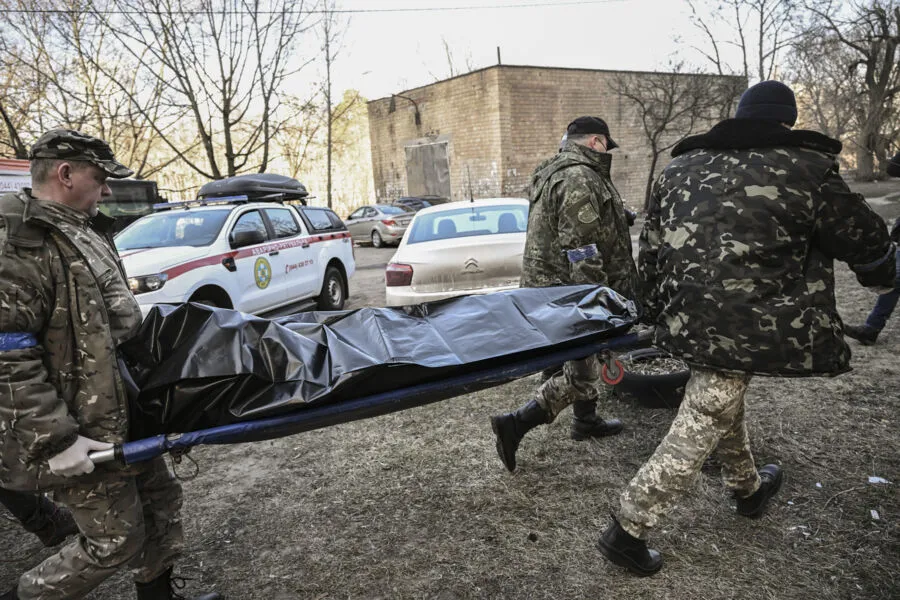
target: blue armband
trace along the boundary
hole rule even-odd
[[[9,351],[26,349],[37,346],[38,342],[35,336],[29,333],[0,333],[0,351]]]
[[[576,263],[598,255],[598,250],[596,244],[591,244],[570,250],[564,250],[570,263]]]

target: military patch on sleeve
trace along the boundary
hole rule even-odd
[[[599,217],[596,211],[590,202],[586,202],[578,211],[577,216],[578,221],[585,224],[590,224],[597,220]]]
[[[599,253],[596,244],[590,244],[582,247],[569,250],[564,250],[570,263],[574,263],[582,261],[595,256]]]

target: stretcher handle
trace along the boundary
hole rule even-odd
[[[116,444],[112,449],[92,452],[88,454],[88,458],[95,464],[99,464],[113,462],[122,456],[122,449],[120,444]]]

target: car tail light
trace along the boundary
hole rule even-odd
[[[395,263],[391,263],[386,266],[385,277],[386,286],[410,286],[413,275],[413,269],[410,265]]]
[[[391,219],[386,219],[381,221],[384,225],[389,226],[394,226],[397,224],[395,220]]]

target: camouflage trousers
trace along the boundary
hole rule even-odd
[[[23,600],[56,600],[81,598],[126,564],[132,569],[135,582],[149,582],[170,567],[181,553],[183,538],[180,510],[182,502],[181,486],[169,470],[162,457],[148,461],[144,470],[133,476],[111,476],[109,480],[65,488],[55,492],[55,499],[70,508],[81,534],[57,553],[21,576],[18,585],[18,597]]]
[[[548,423],[553,421],[567,406],[577,402],[595,402],[599,399],[608,397],[611,393],[611,388],[601,383],[600,375],[602,363],[596,354],[583,359],[566,362],[561,369],[543,371],[543,382],[536,392],[536,402],[549,414]]]
[[[652,456],[641,468],[620,496],[621,506],[618,519],[622,527],[632,535],[645,539],[650,531],[673,507],[682,495],[694,484],[707,457],[715,450],[716,456],[722,465],[722,476],[726,486],[740,497],[749,496],[759,488],[760,480],[749,445],[749,439],[744,420],[744,395],[750,380],[750,375],[736,375],[713,370],[693,368],[680,409],[669,431]]]

